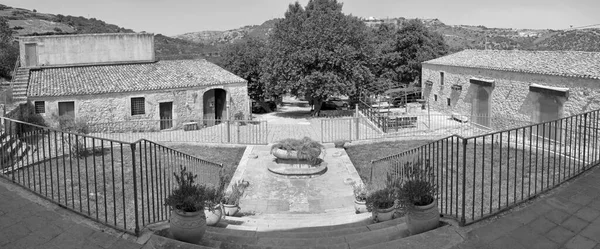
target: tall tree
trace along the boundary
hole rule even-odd
[[[11,73],[14,68],[15,63],[18,58],[19,54],[18,47],[12,36],[13,31],[8,25],[8,21],[4,18],[0,17],[0,77],[8,79],[12,78]]]
[[[358,85],[365,84],[371,80],[372,76],[368,64],[368,59],[372,53],[366,27],[359,19],[342,13],[342,4],[334,0],[310,0],[304,9],[299,3],[291,4],[285,14],[285,18],[276,24],[269,40],[270,49],[265,62],[265,78],[268,88],[276,92],[288,91],[297,96],[304,96],[313,101],[315,107],[313,115],[317,115],[324,100],[333,95],[354,95]]]
[[[265,57],[267,49],[266,46],[266,41],[252,37],[247,37],[226,46],[223,50],[223,64],[224,68],[241,77],[248,81],[248,92],[251,99],[258,102],[268,111],[270,111],[269,106],[264,103],[265,99],[271,97],[273,94],[268,91],[265,87],[264,81],[262,79],[263,72],[262,63]]]
[[[376,73],[378,80],[396,86],[405,86],[417,82],[421,73],[421,63],[425,61],[440,57],[448,53],[448,46],[444,41],[442,36],[437,33],[428,30],[422,22],[418,20],[411,20],[399,29],[395,30],[382,26],[377,32],[377,36],[381,38],[377,45]]]

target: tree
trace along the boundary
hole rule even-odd
[[[372,53],[366,27],[359,19],[342,13],[342,4],[334,0],[310,0],[304,9],[298,2],[289,6],[284,18],[276,24],[269,38],[269,49],[265,63],[265,82],[269,90],[280,93],[288,91],[297,96],[304,96],[315,104],[313,115],[318,115],[322,102],[332,95],[351,95],[356,93],[357,86],[365,84],[371,80],[372,76],[368,64],[368,60]]]
[[[264,81],[262,80],[263,70],[261,66],[263,60],[266,54],[266,41],[252,37],[246,37],[225,47],[223,51],[223,64],[224,68],[241,77],[248,81],[248,92],[251,99],[261,104],[266,111],[271,111],[269,106],[264,103],[265,99],[272,96],[272,93],[269,93],[265,87]]]
[[[375,72],[379,81],[396,86],[406,86],[417,82],[421,74],[421,63],[425,61],[440,57],[448,53],[448,46],[444,41],[442,36],[437,33],[429,31],[420,20],[411,20],[400,29],[394,30],[383,26],[377,31],[377,35],[382,40],[377,43],[377,59]]]
[[[6,19],[0,17],[0,77],[8,79],[12,78],[11,74],[14,67],[15,63],[18,58],[19,54],[18,47],[12,36],[13,30],[9,27]]]

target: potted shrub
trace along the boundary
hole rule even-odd
[[[353,184],[353,191],[355,199],[354,201],[355,205],[355,210],[357,214],[360,213],[368,212],[366,202],[368,192],[366,187],[364,184],[360,183],[356,184],[357,183]]]
[[[435,184],[428,179],[434,179],[432,169],[427,162],[424,166],[419,162],[414,164],[405,166],[405,172],[409,172],[404,181],[397,189],[399,202],[407,210],[407,226],[412,235],[417,234],[439,227],[439,220],[440,214],[437,206],[436,193],[437,189]]]
[[[206,221],[208,226],[214,226],[219,223],[223,214],[223,206],[221,202],[223,201],[225,188],[231,177],[222,170],[221,170],[219,174],[220,182],[215,195],[213,202],[215,204],[214,208],[205,207],[205,211]]]
[[[372,212],[373,220],[377,222],[390,220],[393,219],[394,214],[396,210],[395,209],[396,200],[395,193],[394,189],[386,187],[382,189],[371,192],[367,195],[366,200],[367,209]]]
[[[175,239],[191,243],[198,243],[202,238],[206,230],[206,218],[204,213],[205,207],[212,208],[213,204],[211,201],[216,197],[216,189],[199,184],[195,184],[194,179],[198,176],[186,171],[186,167],[181,167],[179,174],[173,173],[177,183],[177,186],[165,200],[165,205],[171,206],[170,227],[170,231]]]
[[[277,143],[273,144],[271,148],[271,154],[272,154],[279,159],[286,159],[305,160],[309,162],[312,166],[318,165],[321,161],[319,157],[324,149],[323,145],[313,140],[308,137],[304,137],[303,139],[294,139],[290,138],[282,140]]]
[[[240,208],[239,207],[239,202],[247,185],[247,182],[240,180],[232,185],[232,187],[231,191],[226,194],[223,200],[223,207],[225,215],[230,216],[235,216],[238,212]]]

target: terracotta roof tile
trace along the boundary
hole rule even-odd
[[[149,63],[110,65],[79,66],[31,69],[28,91],[28,96],[32,97],[53,96],[83,95],[107,93],[115,93],[193,87],[245,82],[245,80],[206,60],[169,60]]]
[[[529,73],[585,78],[600,79],[600,52],[562,51],[534,51],[512,50],[464,50],[459,52],[435,59],[424,62],[423,64],[430,64],[489,69]]]

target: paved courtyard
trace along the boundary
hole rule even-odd
[[[141,248],[142,244],[136,243],[137,238],[133,236],[119,233],[75,214],[25,191],[4,178],[0,178],[0,232],[0,248],[6,249],[41,248],[49,249],[88,248],[121,248],[128,249]]]
[[[585,173],[578,179],[554,190],[545,196],[535,199],[525,207],[510,211],[498,218],[494,218],[461,229],[466,231],[465,242],[456,247],[461,249],[472,248],[509,248],[513,249],[530,248],[541,248],[600,249],[600,167],[596,167]]]

